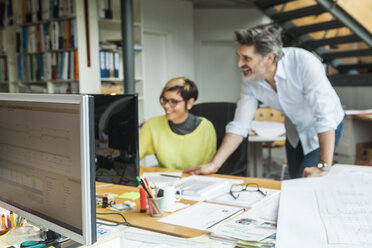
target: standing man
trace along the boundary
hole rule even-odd
[[[326,174],[332,163],[334,151],[340,137],[343,125],[344,113],[339,99],[326,76],[323,64],[311,53],[301,48],[283,48],[280,31],[269,25],[262,25],[235,33],[235,38],[238,43],[237,53],[239,57],[238,66],[243,72],[243,81],[241,89],[241,96],[236,109],[234,120],[226,126],[226,134],[219,149],[211,162],[183,171],[187,173],[200,174],[215,173],[249,133],[254,115],[260,101],[266,105],[280,111],[286,115],[286,149],[289,172],[292,178],[315,176]]]

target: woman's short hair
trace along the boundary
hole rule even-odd
[[[265,25],[261,25],[253,27],[248,29],[237,31],[235,33],[235,40],[241,45],[249,45],[249,46],[253,45],[255,49],[255,52],[263,56],[264,56],[270,53],[275,53],[275,62],[277,62],[282,58],[283,54],[282,48],[281,29],[275,27],[271,24],[267,24]]]
[[[170,91],[177,91],[182,97],[185,101],[186,103],[192,98],[194,98],[194,100],[197,100],[198,94],[198,89],[195,83],[189,79],[185,77],[178,77],[172,79],[167,82],[162,91],[160,97],[161,98],[163,97],[165,92]]]

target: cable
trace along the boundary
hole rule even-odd
[[[99,224],[110,226],[115,226],[122,225],[131,226],[131,225],[126,219],[123,214],[119,213],[96,213],[96,215],[117,215],[121,216],[124,220],[124,222],[122,222],[115,224],[110,224],[99,222],[97,220],[98,225]]]

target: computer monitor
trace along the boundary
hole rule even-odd
[[[93,104],[93,98],[85,95],[0,94],[0,206],[26,218],[31,223],[51,230],[82,244],[93,244],[96,240],[96,215],[95,192],[94,149]]]
[[[138,184],[136,178],[139,174],[138,129],[138,96],[135,94],[126,94],[122,95],[93,95],[94,99],[94,107],[95,111],[94,118],[96,145],[96,177],[97,181],[107,182],[126,185],[137,186]]]

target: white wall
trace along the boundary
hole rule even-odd
[[[146,120],[151,116],[163,114],[163,110],[160,106],[158,99],[161,91],[166,82],[173,77],[184,76],[194,79],[194,55],[193,51],[194,41],[193,18],[193,7],[191,2],[187,2],[175,0],[143,0],[144,33],[144,49],[145,63],[144,67],[145,77],[144,98],[145,96],[144,107],[144,116]]]
[[[174,77],[185,76],[194,79],[194,48],[193,11],[192,3],[176,0],[143,0],[142,4],[143,8],[144,46],[144,84],[143,91],[144,99],[143,103],[145,120],[153,116],[165,114],[159,103],[159,96],[163,87],[168,80]],[[158,164],[154,156],[147,156],[141,163],[141,165],[154,165]]]
[[[252,8],[236,9],[194,9],[194,26],[195,42],[194,46],[195,56],[195,64],[196,82],[199,87],[200,95],[198,102],[223,101],[231,101],[236,102],[239,98],[240,87],[242,76],[241,70],[237,66],[236,45],[234,41],[234,31],[252,26],[269,22],[270,20],[265,16],[256,8]]]

